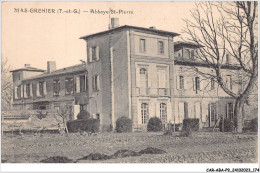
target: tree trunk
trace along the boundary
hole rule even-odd
[[[234,111],[234,132],[241,133],[242,133],[243,123],[243,106],[245,101],[244,97],[240,97],[236,99],[236,101]]]

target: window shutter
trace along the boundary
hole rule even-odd
[[[178,91],[180,88],[180,79],[178,75],[176,78],[176,87]]]
[[[80,91],[80,77],[78,75],[76,78],[76,93],[79,93]]]
[[[151,80],[152,82],[151,78],[152,76],[151,75],[151,71],[148,67],[147,72],[147,76],[148,84],[148,88],[152,87],[151,86]]]
[[[136,68],[136,87],[140,87],[140,68]]]
[[[88,77],[89,76],[85,75],[85,91],[88,92]]]
[[[188,80],[187,77],[185,77],[183,78],[184,82],[184,89],[188,89],[188,83],[187,85]]]
[[[18,99],[17,90],[17,86],[14,87],[15,93],[14,91],[15,99]]]
[[[36,91],[36,95],[39,96],[40,96],[39,87],[39,82],[37,82]]]
[[[98,74],[97,79],[97,90],[100,90],[100,76]]]
[[[199,82],[200,86],[200,90],[202,91],[205,90],[204,85],[205,87],[204,83],[206,82],[206,79],[202,78],[201,80],[200,78],[200,84]]]
[[[46,80],[43,84],[43,94],[46,95],[47,95],[47,90],[46,86],[47,88]]]
[[[22,84],[20,88],[21,88],[21,93],[20,91],[21,95],[21,98],[25,97],[24,96],[24,88]]]
[[[30,85],[30,96],[33,97],[33,91],[32,82]]]
[[[186,102],[184,102],[184,118],[188,118],[189,117],[188,114],[188,103]]]
[[[99,60],[99,46],[97,46],[96,49],[96,60]]]
[[[232,90],[232,76],[230,76],[230,90]]]
[[[193,90],[196,91],[196,81],[195,78],[197,77],[193,77]]]
[[[92,48],[89,48],[89,62],[92,62]]]

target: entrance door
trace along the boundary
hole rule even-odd
[[[216,103],[211,103],[208,105],[208,109],[209,121],[209,127],[213,127],[215,124],[217,120],[216,107]]]

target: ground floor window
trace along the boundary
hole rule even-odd
[[[141,106],[141,120],[142,124],[146,124],[148,122],[149,116],[149,108],[147,103],[142,103]]]
[[[160,118],[162,122],[163,123],[167,123],[167,104],[165,103],[160,103]]]
[[[233,103],[228,103],[227,105],[226,118],[232,120],[233,120],[234,116]]]

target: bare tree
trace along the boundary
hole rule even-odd
[[[61,109],[57,110],[57,115],[62,119],[61,122],[60,121],[60,120],[56,118],[57,121],[61,123],[62,123],[65,129],[65,132],[68,133],[67,122],[69,119],[69,115],[71,112],[71,107],[69,105],[65,105],[61,107],[59,108]]]
[[[7,58],[2,58],[1,63],[1,103],[2,109],[10,109],[12,104],[12,98],[13,94],[12,87],[12,79],[10,71],[10,66]]]
[[[191,11],[191,19],[185,20],[186,24],[184,31],[188,40],[196,43],[201,46],[198,53],[198,58],[214,70],[214,74],[205,74],[215,79],[219,85],[227,94],[236,99],[234,111],[234,122],[237,132],[242,132],[243,117],[242,112],[244,104],[252,91],[257,80],[258,72],[258,38],[257,28],[258,10],[257,11],[258,1],[247,1],[245,2],[240,1],[236,2],[201,2],[196,4],[196,8]],[[223,74],[224,72],[226,54],[230,54],[233,59],[233,63],[239,68],[244,79],[245,86],[243,91],[236,93],[230,89],[227,85]]]

